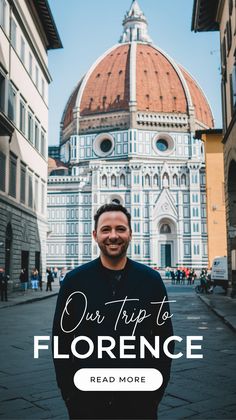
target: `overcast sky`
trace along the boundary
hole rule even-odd
[[[111,47],[118,42],[123,29],[122,22],[125,12],[130,8],[131,0],[85,0],[48,0],[64,47],[60,50],[53,50],[49,52],[49,67],[53,80],[50,86],[49,95],[49,145],[58,144],[60,122],[65,105],[74,87],[98,57]],[[195,33],[191,31],[193,0],[139,0],[139,4],[146,16],[149,24],[149,33],[155,45],[162,49],[190,72],[200,85],[208,99],[212,109],[215,121],[215,125],[218,129],[222,126],[221,111],[220,82],[220,63],[219,32]]]

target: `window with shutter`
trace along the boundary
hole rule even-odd
[[[1,191],[5,191],[5,187],[6,173],[6,157],[1,151],[0,153],[0,189]]]
[[[26,168],[24,164],[21,164],[20,185],[20,200],[22,204],[25,204],[26,186]]]
[[[32,173],[29,173],[28,176],[28,206],[31,208],[33,208],[33,178]]]
[[[16,185],[17,167],[17,157],[12,154],[10,155],[9,168],[9,195],[10,195],[15,198],[16,196]]]

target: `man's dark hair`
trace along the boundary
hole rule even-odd
[[[102,205],[97,211],[95,215],[94,214],[94,219],[95,223],[94,228],[95,232],[97,230],[98,220],[101,215],[106,212],[117,211],[119,211],[125,214],[128,220],[128,224],[131,231],[131,216],[127,209],[123,206],[122,205],[115,202],[113,202],[111,203]]]

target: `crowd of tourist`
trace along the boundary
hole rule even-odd
[[[190,285],[194,284],[195,278],[196,280],[197,275],[194,269],[193,268],[181,267],[175,268],[177,269],[167,267],[165,271],[166,278],[170,278],[172,284],[179,284],[186,285],[184,284]]]

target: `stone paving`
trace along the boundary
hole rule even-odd
[[[220,299],[224,296],[220,295],[213,297],[213,295],[200,296],[196,295],[191,297],[183,294],[179,295],[171,293],[170,296],[177,298],[176,310],[172,307],[174,314],[173,318],[175,334],[183,337],[187,335],[203,335],[203,340],[202,344],[203,352],[203,359],[178,359],[173,362],[172,376],[171,381],[167,389],[166,395],[160,407],[159,416],[160,420],[182,419],[195,418],[203,420],[212,419],[236,419],[236,379],[235,375],[236,365],[236,339],[235,332],[230,329],[221,319],[215,316],[211,309],[213,304],[217,305],[220,312]],[[179,347],[183,350],[182,342]],[[202,303],[207,304],[207,306],[203,307]],[[220,314],[223,315],[223,308]],[[230,303],[234,304],[231,299]],[[222,302],[226,302],[224,298]]]
[[[172,377],[159,411],[159,420],[184,419],[194,418],[203,420],[207,419],[236,419],[236,336],[233,329],[233,324],[229,327],[226,323],[234,318],[235,301],[220,294],[201,296],[195,294],[194,290],[186,287],[178,288],[169,286],[169,297],[177,302],[172,304],[173,320],[176,334],[184,338],[188,335],[203,335],[202,350],[204,359],[186,359],[185,356],[173,362]],[[33,359],[33,335],[50,335],[52,321],[56,300],[55,296],[50,299],[45,299],[32,302],[32,297],[28,295],[31,301],[28,305],[16,305],[23,297],[14,300],[14,306],[3,307],[0,301],[0,315],[1,319],[0,328],[1,351],[0,358],[0,419],[67,419],[67,413],[57,388],[50,351],[44,351],[39,359]],[[176,351],[182,351],[185,355],[185,338],[182,343],[177,345]],[[43,298],[47,292],[33,292],[41,293]],[[212,309],[219,313],[217,317]],[[13,302],[12,296],[8,303]]]
[[[52,283],[52,291],[46,291],[46,286],[44,282],[43,286],[43,290],[41,291],[39,290],[35,291],[31,289],[29,289],[25,292],[21,291],[22,290],[14,291],[8,294],[8,301],[0,301],[0,309],[2,309],[18,305],[35,302],[44,299],[50,298],[57,295],[59,290],[59,284],[57,283]]]

